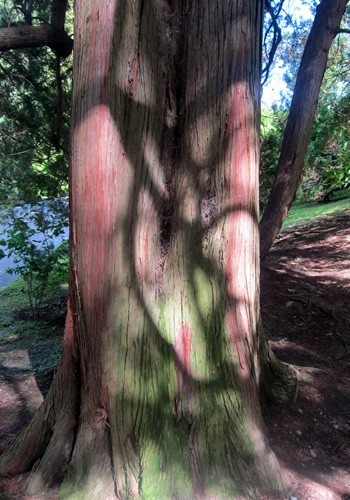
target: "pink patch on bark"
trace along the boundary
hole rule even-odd
[[[177,338],[174,345],[175,356],[175,365],[178,383],[178,391],[180,396],[182,392],[187,388],[188,381],[190,374],[190,358],[192,346],[192,334],[191,330],[187,324],[183,325]]]
[[[149,228],[147,228],[146,235],[145,235],[144,252],[144,261],[146,265],[148,258],[149,236]]]

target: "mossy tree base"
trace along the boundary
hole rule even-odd
[[[60,489],[60,498],[126,498],[139,496],[143,498],[224,498],[242,495],[253,498],[259,493],[274,494],[284,494],[287,487],[276,460],[266,440],[256,397],[252,397],[252,386],[246,386],[237,376],[237,372],[226,367],[209,384],[189,380],[180,401],[177,397],[172,399],[164,383],[159,385],[164,389],[155,404],[150,397],[143,402],[143,413],[140,417],[133,411],[133,431],[129,434],[111,423],[113,412],[104,413],[100,407],[88,413],[71,405],[69,412],[64,398],[60,405],[54,404],[50,394],[30,426],[20,435],[15,444],[1,462],[1,470],[18,474],[29,469],[36,459],[24,494],[32,496],[50,494],[50,490],[65,476]],[[290,381],[286,367],[274,359],[273,377],[266,381],[271,391],[271,381],[278,381],[277,395],[279,404],[287,398],[288,390],[283,391],[283,380]],[[35,453],[26,446],[27,463],[23,458],[22,450],[30,435],[37,440],[37,428],[42,429],[42,439]],[[67,382],[60,376],[61,366],[51,390],[59,392],[58,381]],[[88,401],[92,393],[83,391],[75,400]],[[173,364],[169,368],[169,374],[175,369]],[[117,412],[116,420],[122,416],[122,412]],[[287,378],[279,377],[282,372]],[[124,435],[121,441],[121,431]]]

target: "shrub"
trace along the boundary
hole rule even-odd
[[[0,259],[5,256],[13,258],[13,265],[7,271],[21,276],[26,284],[24,290],[27,294],[32,315],[36,317],[40,315],[42,303],[46,294],[52,295],[58,291],[59,284],[68,279],[68,245],[66,236],[68,223],[67,210],[67,202],[63,200],[53,200],[35,204],[30,204],[2,213],[1,218],[5,228],[4,232],[5,238],[0,243],[4,249],[0,251]]]

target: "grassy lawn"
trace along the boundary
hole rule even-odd
[[[286,228],[310,222],[315,218],[327,215],[344,210],[350,208],[350,198],[342,199],[323,204],[318,203],[314,202],[304,203],[294,203],[283,225],[283,228]]]

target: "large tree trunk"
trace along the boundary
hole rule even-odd
[[[260,251],[261,259],[265,258],[273,243],[287,215],[296,193],[302,170],[312,129],[317,103],[331,45],[334,38],[337,34],[348,0],[322,0],[317,8],[315,18],[304,51],[297,78],[290,110],[284,135],[277,171],[265,209],[260,224]]]
[[[255,496],[256,491],[277,492],[283,488],[278,466],[266,440],[260,414],[260,400],[264,387],[272,392],[277,365],[271,359],[260,326],[259,301],[258,199],[259,60],[262,1],[253,0],[198,2],[116,1],[79,0],[76,5],[71,194],[71,304],[73,324],[69,322],[65,335],[73,331],[76,349],[76,400],[79,408],[71,404],[72,426],[64,429],[68,448],[62,452],[61,466],[55,461],[56,477],[68,468],[61,489],[62,498],[124,498],[141,495],[147,498],[231,497],[240,494]],[[27,468],[42,453],[43,457],[36,465],[26,491],[32,494],[49,487],[50,463],[44,450],[46,441],[55,450],[58,442],[47,439],[26,464]],[[2,471],[19,471],[21,436],[2,462]],[[70,373],[62,364],[51,393],[58,394]],[[61,423],[67,403],[63,398],[53,413]]]

